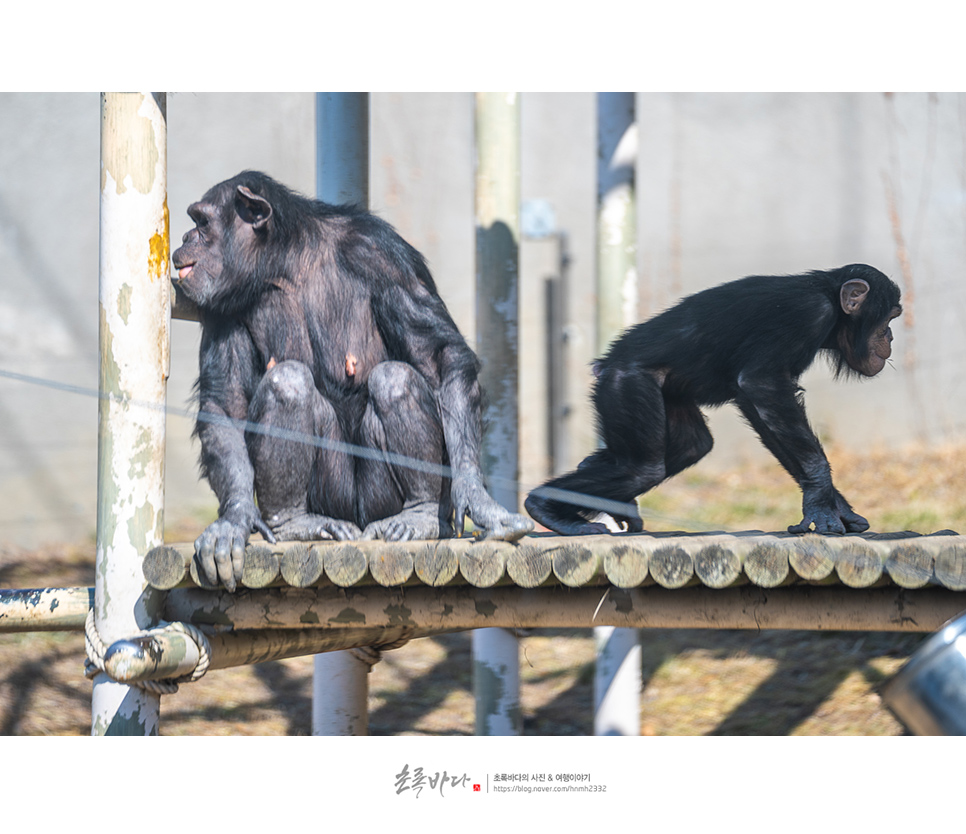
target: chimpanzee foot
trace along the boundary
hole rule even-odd
[[[628,514],[622,515],[612,515],[612,517],[622,531],[635,533],[644,531],[643,520],[639,514],[632,515]]]
[[[593,535],[610,533],[611,529],[603,522],[585,520],[575,512],[569,513],[559,508],[569,506],[535,496],[531,493],[525,501],[525,508],[532,518],[545,527],[561,535],[571,536],[576,535]]]
[[[474,475],[461,474],[453,478],[451,488],[451,496],[454,512],[456,532],[462,536],[465,526],[465,518],[469,517],[482,538],[514,542],[533,530],[534,525],[531,520],[519,514],[509,511],[489,495],[480,479]]]
[[[533,531],[534,527],[534,522],[519,514],[508,512],[496,520],[491,519],[490,524],[481,530],[481,538],[514,542]]]
[[[281,511],[265,519],[278,541],[309,541],[335,539],[341,541],[360,539],[363,533],[353,522],[305,512]]]
[[[810,512],[806,511],[802,520],[799,524],[788,527],[788,532],[794,534],[803,534],[810,531],[810,527],[814,526],[814,532],[820,534],[843,535],[847,533],[862,533],[869,529],[869,522],[863,517],[848,509],[840,509],[834,510],[821,510]]]
[[[433,502],[422,502],[405,508],[399,514],[371,522],[361,534],[362,540],[381,539],[387,541],[405,541],[429,539],[436,539],[451,535],[452,531],[448,524],[440,523],[440,504]]]

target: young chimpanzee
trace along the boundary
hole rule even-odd
[[[752,276],[703,291],[624,333],[595,365],[594,400],[604,447],[581,462],[576,471],[557,478],[530,493],[524,505],[532,517],[547,527],[566,535],[606,532],[606,526],[594,520],[599,514],[571,493],[622,503],[623,511],[610,513],[625,530],[640,531],[644,527],[634,504],[636,497],[701,459],[712,449],[712,438],[699,407],[734,402],[765,444],[803,490],[803,520],[788,531],[803,534],[813,525],[818,533],[863,532],[869,525],[833,486],[828,460],[807,421],[799,378],[822,350],[829,355],[837,375],[871,377],[880,372],[891,354],[891,320],[901,314],[899,287],[872,266],[856,264],[831,270],[784,277]]]
[[[531,520],[503,509],[485,490],[480,469],[481,403],[477,360],[452,320],[421,255],[383,221],[359,208],[326,204],[299,196],[263,173],[245,172],[210,189],[188,212],[195,225],[172,256],[178,289],[198,306],[203,327],[197,388],[202,469],[220,501],[219,518],[196,539],[196,559],[207,578],[232,590],[242,574],[245,544],[254,529],[270,540],[377,538],[392,540],[435,538],[463,530],[466,515],[490,537],[514,540],[533,529]],[[344,443],[375,451],[357,456]],[[428,462],[430,467],[412,467],[405,458]],[[298,439],[307,437],[323,441],[309,446]]]

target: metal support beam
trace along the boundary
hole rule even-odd
[[[89,611],[94,604],[94,589],[82,587],[60,588],[0,589],[0,633],[47,631],[83,631]]]
[[[142,555],[163,540],[165,401],[169,359],[169,233],[166,197],[166,103],[164,93],[103,93],[101,103],[100,240],[100,393],[98,435],[97,529],[95,624],[102,641],[111,643],[153,624],[152,593],[143,594]],[[92,700],[92,735],[157,735],[160,697],[112,680],[103,672],[94,677]]]
[[[597,353],[604,352],[612,340],[638,318],[638,287],[636,261],[636,239],[635,172],[638,147],[638,137],[635,116],[635,94],[622,92],[600,92],[597,97],[598,139],[597,280]]]
[[[611,586],[570,587],[555,586],[526,589],[510,586],[483,588],[461,585],[441,589],[424,586],[302,589],[280,588],[234,594],[188,588],[168,591],[165,619],[202,626],[230,626],[236,630],[315,627],[334,630],[348,627],[373,630],[373,644],[387,641],[380,630],[404,628],[419,632],[485,628],[585,628],[602,625],[629,628],[765,629],[930,632],[964,611],[964,592],[932,587],[912,590],[889,586],[864,589],[818,585],[796,585],[767,589],[749,585],[720,589],[697,586],[672,590],[656,586],[622,589]]]
[[[635,171],[637,152],[637,128],[635,120],[635,94],[631,92],[598,92],[598,227],[597,248],[598,326],[597,339],[598,355],[603,354],[614,339],[637,318],[638,294],[636,255]],[[639,706],[641,686],[641,654],[637,632],[609,629],[597,629],[596,640],[598,651],[595,679],[595,735],[637,735],[639,731]]]
[[[369,203],[369,94],[352,92],[321,92],[316,94],[317,162],[317,196],[323,201],[335,204],[351,204],[367,208]],[[314,662],[312,735],[367,735],[368,673],[372,666],[361,662],[349,652],[318,654]]]
[[[477,351],[482,363],[480,382],[488,400],[483,422],[487,427],[482,449],[482,462],[492,496],[507,509],[518,512],[518,299],[520,220],[520,122],[518,93],[476,93],[475,104],[476,182],[475,192],[477,265],[476,312]],[[473,634],[474,678],[477,717],[476,730],[479,735],[516,735],[523,729],[519,705],[518,645],[515,636],[510,632],[492,633],[488,630]]]

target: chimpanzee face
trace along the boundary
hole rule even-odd
[[[178,273],[173,282],[186,297],[203,309],[216,309],[232,313],[258,294],[258,253],[268,239],[267,223],[272,213],[269,203],[243,186],[234,188],[224,183],[213,188],[199,201],[189,206],[187,213],[196,226],[184,235],[182,245],[172,255],[172,261]]]
[[[849,331],[844,329],[840,332],[839,343],[844,357],[848,366],[863,376],[870,377],[877,375],[884,367],[892,352],[893,334],[889,323],[901,314],[901,309],[895,307],[883,322],[869,335],[866,354],[861,357],[857,356],[850,340],[852,335]]]
[[[182,245],[172,255],[172,261],[179,274],[173,282],[186,296],[201,307],[205,307],[221,284],[224,265],[224,229],[217,206],[209,202],[199,201],[189,206],[187,213],[196,226],[184,235]]]
[[[869,354],[865,364],[865,369],[856,368],[867,376],[874,376],[884,368],[886,361],[890,358],[892,351],[891,345],[893,340],[893,335],[890,324],[892,320],[899,316],[901,311],[895,308],[886,320],[873,333],[869,342]]]

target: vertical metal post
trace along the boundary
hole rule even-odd
[[[548,475],[555,477],[566,473],[569,448],[568,425],[571,410],[567,398],[566,354],[568,346],[567,328],[570,260],[568,234],[560,230],[557,234],[558,252],[558,276],[547,281],[547,300],[548,390],[548,456],[550,463]]]
[[[636,259],[635,167],[638,147],[634,92],[602,92],[597,95],[598,117],[598,264],[597,285],[598,289],[597,340],[598,354],[605,352],[612,340],[637,319],[638,295]],[[595,671],[595,735],[638,735],[640,726],[641,654],[637,630],[597,626],[595,633],[597,656]]]
[[[605,351],[612,340],[637,319],[639,294],[636,265],[635,171],[638,143],[634,93],[602,93],[597,95],[598,115],[598,210],[597,245],[598,255],[597,344],[599,353]]]
[[[321,92],[316,94],[317,156],[317,196],[323,201],[335,204],[352,204],[368,208],[369,200],[369,94],[350,92]],[[319,654],[314,657],[312,735],[368,735],[368,676],[371,666],[349,650]]]
[[[316,96],[317,160],[316,181],[318,198],[331,204],[353,204],[368,208],[369,196],[369,94],[353,92],[319,92]]]
[[[487,432],[483,440],[482,461],[494,498],[509,510],[518,511],[518,293],[520,222],[520,122],[518,93],[477,93],[475,98],[477,287],[476,314],[477,350],[482,361],[481,382],[488,403],[484,417]],[[498,629],[484,629],[473,633],[474,693],[476,700],[476,732],[480,735],[518,735],[522,730],[522,718],[519,706],[519,664],[517,640],[512,633]]]
[[[169,365],[170,297],[169,270],[169,229],[166,199],[166,101],[164,93],[103,93],[101,97],[101,133],[99,311],[100,378],[99,382],[95,624],[102,641],[109,644],[151,625],[157,613],[140,569],[142,556],[163,540],[163,520],[166,382]],[[115,682],[102,672],[94,678],[92,700],[92,735],[157,735],[161,700],[159,696]]]

